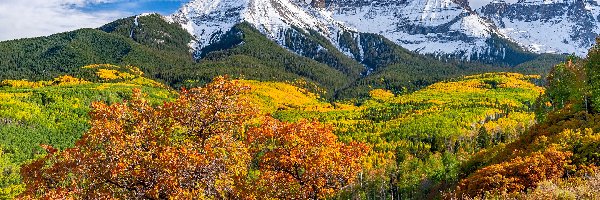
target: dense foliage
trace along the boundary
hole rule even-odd
[[[169,197],[190,198],[194,196],[213,196],[223,198],[232,191],[234,180],[243,175],[244,163],[249,161],[241,142],[235,140],[235,135],[239,135],[244,123],[253,116],[249,107],[231,97],[241,91],[230,83],[223,83],[222,79],[213,84],[202,89],[186,91],[173,103],[166,103],[160,107],[154,108],[143,99],[140,91],[136,90],[131,100],[123,104],[119,103],[108,106],[102,103],[93,104],[91,128],[74,147],[59,153],[48,146],[49,155],[30,164],[21,171],[28,188],[24,195],[35,197],[41,194],[46,198],[74,197],[99,198],[148,198],[152,199]]]
[[[141,77],[137,68],[131,67],[121,67],[106,65],[96,65],[94,69],[88,69],[91,73],[98,72],[102,69],[119,70],[121,74],[129,74],[126,79],[102,80],[98,77],[95,83],[67,76],[62,76],[49,81],[42,81],[34,82],[22,80],[5,80],[1,83],[0,90],[0,144],[2,151],[0,157],[2,168],[5,172],[0,182],[1,191],[0,195],[10,197],[21,192],[20,187],[19,167],[22,163],[45,154],[38,144],[48,144],[60,149],[71,147],[90,126],[88,122],[91,102],[103,102],[111,104],[130,98],[132,94],[132,88],[141,88],[148,93],[148,99],[154,104],[160,101],[164,101],[172,98],[174,92],[154,81]]]
[[[250,152],[255,157],[251,172],[257,174],[252,179],[256,184],[247,185],[245,190],[257,190],[252,198],[274,197],[280,199],[323,199],[333,195],[356,180],[356,174],[362,170],[360,158],[369,151],[368,147],[360,143],[351,143],[347,145],[337,141],[337,136],[333,134],[331,126],[315,122],[302,121],[295,123],[281,122],[268,116],[259,127],[249,130],[247,140],[250,145]]]
[[[478,197],[525,198],[539,199],[556,198],[597,199],[597,174],[600,163],[598,157],[600,130],[597,122],[600,117],[597,98],[598,90],[598,63],[600,63],[600,52],[597,45],[590,50],[586,59],[572,57],[566,62],[555,66],[550,72],[547,82],[547,91],[539,97],[535,106],[538,123],[513,142],[500,147],[488,149],[480,152],[464,163],[461,169],[465,178],[461,181],[454,195]]]
[[[483,195],[487,193],[501,192],[512,193],[522,191],[528,188],[532,188],[542,181],[554,179],[562,177],[564,173],[564,169],[570,162],[571,153],[559,151],[553,149],[549,149],[542,152],[535,152],[525,158],[517,157],[511,160],[483,168],[467,179],[461,181],[456,192],[458,197],[467,196],[474,197]]]
[[[220,149],[243,150],[247,154],[223,154],[218,150],[209,160],[222,160],[220,167],[203,165],[210,169],[226,170],[213,172],[221,179],[210,179],[204,187],[197,186],[183,188],[191,194],[201,194],[211,197],[233,197],[243,193],[246,197],[268,195],[275,197],[320,198],[333,195],[337,198],[384,198],[426,198],[436,196],[459,180],[463,162],[475,152],[515,140],[533,121],[533,102],[542,89],[529,82],[539,77],[507,73],[498,73],[463,77],[456,80],[438,83],[415,93],[397,96],[389,91],[380,89],[372,90],[367,101],[327,103],[307,88],[317,88],[310,83],[299,80],[287,83],[240,80],[234,83],[249,86],[243,87],[242,102],[256,105],[257,110],[234,113],[252,113],[257,116],[267,113],[276,118],[260,117],[232,127],[208,126],[221,131],[228,130],[228,143]],[[161,161],[170,160],[183,174],[194,174],[187,160],[193,160],[190,145],[197,145],[197,135],[185,135],[190,130],[197,130],[206,121],[206,115],[200,114],[219,104],[220,91],[227,91],[217,83],[206,85],[210,89],[184,91],[178,100],[171,102],[173,93],[157,82],[144,78],[144,74],[136,67],[120,67],[112,65],[90,65],[81,68],[93,79],[84,80],[68,76],[37,82],[6,80],[2,91],[11,97],[21,91],[46,91],[66,99],[42,98],[40,105],[54,105],[59,102],[72,103],[61,107],[60,112],[48,108],[49,115],[81,113],[73,117],[82,128],[74,128],[67,123],[59,140],[42,140],[24,126],[13,127],[26,142],[7,142],[2,158],[7,160],[3,167],[11,172],[3,178],[3,192],[11,197],[25,189],[20,180],[18,166],[29,159],[40,158],[21,171],[28,185],[28,195],[63,195],[88,196],[118,193],[124,197],[141,198],[137,195],[171,196],[175,194],[169,185],[135,185],[136,179],[154,183],[166,181],[174,170]],[[10,115],[29,108],[9,106],[5,118],[11,122],[17,117]],[[87,122],[88,105],[95,101],[105,102],[94,104],[91,130]],[[145,98],[130,92],[131,88],[140,88],[149,95]],[[108,142],[110,154],[96,154],[93,150],[105,148]],[[27,153],[19,158],[17,152],[36,148],[35,154]],[[47,149],[54,153],[46,154],[36,144],[48,144]],[[75,167],[68,163],[85,161],[89,166]],[[74,184],[70,181],[86,178],[86,185]],[[146,157],[157,151],[174,154]],[[224,158],[234,155],[241,156],[233,163]],[[133,135],[160,131],[170,137],[153,134]],[[179,181],[191,180],[183,177],[172,184],[187,185]],[[202,166],[203,159],[198,158],[193,166]],[[367,149],[372,149],[363,159],[357,160]],[[104,176],[93,177],[89,174],[96,172]],[[56,126],[50,121],[39,125]],[[47,184],[59,180],[64,184]],[[74,143],[87,131],[79,143]],[[112,166],[99,169],[92,166]],[[296,154],[299,152],[313,152],[309,154]],[[149,172],[159,176],[148,177]],[[243,145],[237,148],[226,145]],[[130,160],[117,159],[116,155]],[[81,95],[71,94],[77,90]],[[196,108],[191,105],[206,105]],[[165,100],[172,103],[158,103]],[[237,172],[226,171],[235,168]]]
[[[203,88],[184,90],[175,102],[166,102],[154,108],[143,98],[140,90],[136,88],[130,101],[108,105],[99,102],[92,104],[91,129],[71,148],[60,151],[48,145],[42,145],[49,154],[24,166],[21,172],[26,188],[21,198],[116,198],[120,199],[211,198],[245,198],[249,199],[270,197],[316,199],[330,196],[343,187],[352,183],[357,172],[361,171],[360,159],[369,149],[360,143],[346,144],[339,142],[329,126],[309,122],[285,123],[265,116],[260,122],[255,109],[241,95],[248,88],[235,81],[219,77]],[[252,124],[256,127],[246,131],[246,127]]]
[[[373,150],[364,161],[366,171],[359,178],[360,185],[347,188],[336,197],[342,199],[352,198],[375,199],[380,198],[411,199],[433,198],[459,181],[462,163],[467,161],[471,154],[484,149],[495,147],[515,140],[534,123],[534,101],[543,90],[529,81],[540,78],[536,76],[527,76],[511,73],[494,73],[465,77],[452,81],[437,83],[414,93],[396,96],[392,92],[380,89],[370,91],[370,99],[353,105],[348,102],[338,102],[331,104],[322,104],[305,100],[312,94],[296,93],[284,97],[286,101],[274,100],[281,97],[277,92],[261,89],[254,98],[263,102],[267,102],[274,117],[286,121],[296,121],[308,118],[335,125],[337,134],[343,141],[356,141],[368,143]],[[249,82],[255,87],[263,88],[274,83]],[[291,99],[299,99],[298,103],[294,103]]]

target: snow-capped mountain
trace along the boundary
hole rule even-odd
[[[453,0],[406,0],[402,1],[394,0],[372,1],[348,0],[342,0],[333,2],[328,9],[334,13],[335,18],[362,32],[375,33],[380,34],[410,50],[427,54],[450,54],[468,60],[475,54],[489,51],[486,41],[495,33],[495,27],[474,13],[465,1],[461,2]]]
[[[340,22],[333,19],[331,13],[321,9],[315,9],[310,3],[303,0],[193,0],[180,9],[178,12],[172,15],[172,19],[180,24],[193,35],[195,35],[197,40],[192,44],[195,49],[199,50],[220,39],[220,36],[236,25],[245,21],[251,24],[269,38],[276,41],[283,46],[286,31],[293,27],[315,30],[323,36],[330,38],[334,38],[340,30],[354,30],[346,27]]]
[[[600,31],[600,8],[595,0],[520,0],[512,5],[501,0],[497,0],[479,10],[480,14],[494,23],[502,34],[509,38],[528,50],[537,53],[574,53],[581,56],[585,55],[590,47],[595,43],[595,39]]]
[[[381,35],[401,46],[415,52],[465,60],[477,60],[504,59],[511,46],[510,44],[499,44],[514,42],[526,50],[536,53],[576,53],[583,56],[599,32],[600,8],[594,0],[521,0],[517,3],[510,4],[497,0],[477,11],[472,10],[466,0],[319,0],[192,0],[170,17],[197,38],[190,44],[197,52],[221,39],[222,35],[239,23],[248,22],[270,39],[287,48],[300,54],[294,46],[299,45],[286,43],[286,39],[290,37],[290,30],[307,34],[317,33],[328,40],[341,52],[350,57],[359,58],[348,50],[342,42],[340,36],[349,33],[371,33]],[[352,34],[356,42],[360,44],[360,34]]]
[[[392,0],[376,1],[346,0],[334,1],[312,0],[195,0],[187,4],[171,17],[198,38],[192,46],[199,51],[219,39],[222,35],[236,24],[246,21],[253,25],[265,35],[283,45],[283,39],[287,30],[293,27],[314,30],[330,40],[334,45],[338,46],[340,32],[351,31],[380,34],[402,46],[410,50],[427,54],[447,54],[458,55],[464,59],[470,59],[472,55],[482,52],[490,52],[489,47],[485,44],[495,30],[492,24],[488,23],[471,10],[466,3],[457,3],[452,0],[425,0],[403,1]],[[344,53],[350,55],[346,50],[340,49]]]

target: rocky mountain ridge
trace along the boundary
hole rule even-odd
[[[480,15],[494,23],[501,34],[510,39],[529,51],[537,53],[573,53],[579,56],[583,56],[587,54],[588,49],[595,43],[595,39],[600,32],[600,7],[595,0],[521,0],[513,4],[507,3],[501,0],[497,0],[479,10]]]
[[[505,60],[513,47],[519,48],[534,53],[576,54],[584,55],[600,31],[598,24],[600,6],[592,0],[523,0],[512,4],[497,0],[478,10],[473,10],[465,0],[383,0],[379,1],[357,0],[208,0],[193,0],[185,5],[169,18],[180,25],[197,38],[189,44],[198,55],[202,55],[202,49],[220,40],[222,35],[239,23],[248,22],[269,38],[297,53],[302,54],[285,42],[292,31],[310,35],[316,34],[327,39],[341,52],[352,58],[361,58],[346,47],[341,36],[350,33],[356,42],[360,44],[360,33],[368,33],[381,35],[398,45],[417,53],[434,55],[440,58],[453,58],[463,60]]]

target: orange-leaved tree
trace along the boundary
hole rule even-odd
[[[266,116],[261,126],[248,130],[247,139],[253,158],[253,162],[250,168],[251,174],[251,184],[245,188],[253,190],[255,195],[272,197],[282,199],[321,199],[329,197],[337,191],[355,180],[357,173],[362,170],[361,157],[369,151],[369,147],[361,143],[352,142],[347,144],[338,141],[337,136],[332,133],[332,127],[318,122],[311,122],[304,120],[293,123],[283,122]]]
[[[60,199],[69,198],[111,199],[212,199],[309,198],[326,197],[353,181],[356,175],[361,169],[360,159],[368,149],[365,145],[356,143],[345,144],[338,141],[331,127],[314,122],[284,123],[270,117],[261,117],[243,94],[249,89],[237,81],[218,76],[209,84],[202,88],[181,91],[179,99],[155,107],[148,104],[140,90],[135,90],[132,99],[123,103],[108,105],[94,102],[91,114],[91,129],[71,148],[62,151],[43,145],[49,154],[23,167],[21,173],[27,190],[19,197],[27,199],[32,198]]]
[[[202,198],[226,198],[235,194],[234,183],[240,178],[247,177],[247,168],[250,158],[243,140],[239,139],[249,119],[254,118],[255,110],[239,97],[246,87],[222,77],[217,77],[213,82],[202,88],[184,91],[176,101],[165,103],[161,106],[153,107],[145,101],[140,90],[135,90],[131,100],[120,104],[108,105],[94,102],[91,114],[91,129],[76,143],[75,147],[60,152],[46,145],[49,155],[22,168],[23,181],[27,186],[22,198],[83,198],[104,199],[108,198],[127,199]]]

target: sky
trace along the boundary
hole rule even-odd
[[[178,8],[190,0],[0,0],[0,41],[22,38],[44,36],[56,33],[74,30],[80,28],[96,28],[102,25],[117,19],[147,12],[155,12],[167,15],[175,12]],[[469,0],[472,8],[476,9],[488,3],[493,0]],[[505,0],[508,2],[515,2],[518,0]]]
[[[178,8],[190,0],[0,0],[0,41],[22,38],[44,36],[56,33],[74,30],[80,28],[96,28],[102,25],[117,19],[147,12],[155,12],[167,15],[175,12]]]

